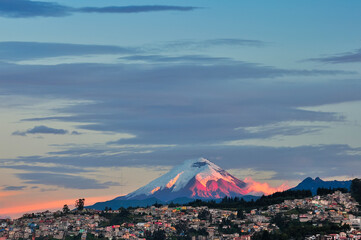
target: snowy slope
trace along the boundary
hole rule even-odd
[[[120,199],[145,199],[151,197],[155,197],[161,200],[167,201],[173,199],[181,197],[198,198],[221,198],[225,196],[237,196],[246,194],[246,184],[242,181],[234,177],[215,164],[203,158],[185,161],[183,164],[175,167],[170,171],[164,175],[154,180],[145,186],[144,186]]]

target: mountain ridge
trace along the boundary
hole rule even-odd
[[[333,180],[331,181],[325,181],[318,177],[314,179],[310,178],[312,177],[307,177],[295,187],[290,189],[291,190],[310,190],[314,196],[317,192],[317,189],[320,188],[334,189],[337,188],[345,188],[349,190],[350,190],[352,180],[342,181]]]

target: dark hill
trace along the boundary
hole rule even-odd
[[[309,177],[305,179],[295,187],[290,190],[310,190],[314,196],[317,192],[318,187],[319,188],[333,189],[340,188],[345,188],[349,190],[350,190],[351,184],[351,180],[347,181],[336,181],[338,180],[330,181],[324,181],[318,177],[317,176],[314,180],[313,178]]]

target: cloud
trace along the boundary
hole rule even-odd
[[[144,45],[142,49],[146,52],[154,55],[149,55],[148,60],[152,60],[151,58],[156,61],[163,61],[168,58],[170,61],[181,60],[194,60],[192,61],[201,60],[224,60],[229,62],[232,59],[222,58],[212,58],[202,55],[190,55],[171,57],[167,56],[155,55],[161,52],[168,54],[171,52],[181,52],[188,51],[201,52],[205,50],[210,48],[229,47],[233,48],[244,47],[264,47],[269,45],[269,43],[263,41],[251,39],[231,38],[218,38],[214,39],[207,39],[203,40],[191,39],[185,39],[174,41],[169,41],[156,44],[152,44]],[[148,57],[145,55],[143,56],[137,56],[144,59]]]
[[[7,186],[2,188],[4,189],[2,190],[7,191],[18,191],[22,190],[26,188],[26,186]]]
[[[333,113],[298,109],[303,106],[309,106],[361,99],[359,92],[361,88],[360,81],[306,81],[292,82],[273,80],[282,77],[315,77],[333,75],[345,75],[349,72],[335,71],[283,69],[236,61],[221,64],[217,62],[205,64],[199,58],[200,64],[181,63],[170,64],[70,64],[47,66],[0,64],[0,84],[9,94],[42,97],[52,96],[61,99],[81,99],[89,100],[87,104],[75,105],[55,110],[57,116],[50,116],[25,119],[29,121],[53,120],[79,123],[78,129],[114,132],[125,132],[138,136],[132,139],[120,140],[118,144],[167,144],[204,143],[234,140],[253,136],[247,132],[235,129],[276,123],[282,121],[341,121],[341,117]],[[311,130],[310,125],[297,128],[269,130],[267,134],[271,136],[275,132],[282,134],[301,134]],[[13,134],[27,134],[20,131]]]
[[[25,131],[16,131],[11,134],[14,135],[21,136],[25,136],[28,134],[50,134],[61,135],[68,134],[68,131],[63,129],[58,129],[52,128],[42,125],[38,126],[34,126],[36,127],[29,129]]]
[[[310,61],[314,61],[328,63],[336,64],[345,63],[356,63],[361,62],[361,49],[359,49],[352,52],[349,52],[335,55],[326,57],[314,58],[309,59]]]
[[[53,115],[37,116],[22,121],[39,123],[43,120],[78,123],[77,129],[85,129],[105,133],[129,133],[136,137],[107,143],[101,146],[64,146],[43,156],[34,156],[20,157],[16,160],[28,163],[53,163],[78,167],[147,166],[161,165],[178,164],[185,160],[203,156],[217,161],[218,157],[224,158],[220,165],[225,168],[252,168],[256,165],[262,166],[264,171],[285,172],[276,176],[282,179],[301,177],[292,168],[292,163],[299,172],[308,172],[322,171],[328,167],[327,161],[337,166],[343,161],[353,165],[357,157],[345,152],[355,150],[347,146],[316,146],[300,148],[254,148],[247,146],[216,146],[223,142],[242,139],[269,138],[276,136],[295,136],[318,133],[329,122],[345,121],[344,117],[330,111],[306,110],[304,106],[311,106],[360,100],[361,82],[347,78],[354,77],[350,72],[315,69],[287,69],[233,60],[225,61],[214,59],[210,56],[194,57],[177,55],[172,63],[168,63],[161,58],[170,57],[159,54],[151,57],[154,64],[131,63],[123,64],[65,64],[48,66],[30,65],[0,64],[0,84],[4,92],[9,95],[41,98],[86,100],[86,103],[67,105],[51,110]],[[350,173],[350,169],[339,167],[340,174],[335,171],[323,172],[324,176],[332,174],[337,175]],[[283,123],[301,121],[309,123],[295,126]],[[309,158],[308,163],[299,164],[302,157]],[[142,55],[136,54],[134,59],[142,59]],[[164,146],[155,148],[149,145]],[[357,166],[352,169],[361,170]]]
[[[329,127],[324,126],[310,125],[305,125],[293,126],[288,123],[281,122],[279,123],[260,126],[254,127],[235,128],[235,130],[240,132],[240,139],[252,139],[256,138],[265,139],[277,136],[293,136],[314,133],[316,133]],[[340,121],[344,119],[341,116]]]
[[[189,49],[197,49],[197,50],[211,47],[224,46],[228,46],[235,47],[240,46],[261,47],[265,46],[269,43],[264,42],[264,41],[248,39],[230,38],[217,38],[219,39],[198,40],[186,39],[164,43],[162,47],[168,49],[176,49],[180,50]]]
[[[62,17],[70,15],[72,9],[66,6],[60,5],[56,3],[36,1],[22,0],[0,0],[0,16],[4,17],[13,18],[24,18],[41,16],[44,17]]]
[[[138,52],[137,48],[123,47],[114,46],[106,45],[96,45],[76,44],[54,43],[28,42],[0,42],[0,60],[7,61],[15,61],[36,59],[41,58],[45,58],[65,56],[79,56],[95,54],[133,54]]]
[[[281,192],[291,188],[285,183],[277,187],[271,187],[268,183],[264,182],[265,183],[255,181],[250,177],[248,177],[244,179],[244,182],[247,184],[246,187],[247,194],[252,195],[268,195],[272,194],[276,192]]]
[[[223,64],[227,62],[231,63],[235,61],[229,58],[217,57],[211,57],[203,55],[193,55],[175,56],[153,55],[130,55],[128,56],[120,57],[119,60],[140,61],[154,63],[191,63],[189,62],[197,63],[201,63],[205,64],[212,63],[218,63],[222,62]]]
[[[34,162],[30,165],[22,164],[16,164],[16,162],[11,162],[9,165],[9,162],[5,165],[0,166],[0,169],[3,168],[13,169],[26,171],[33,172],[45,172],[64,173],[81,173],[88,172],[88,170],[79,167],[75,167],[71,165],[69,166],[64,166],[60,165],[54,166],[38,165],[34,165]]]
[[[157,5],[123,6],[92,7],[74,8],[59,4],[50,2],[35,1],[25,0],[0,0],[0,16],[10,18],[19,18],[42,17],[63,17],[71,15],[76,12],[87,13],[138,13],[143,12],[166,11],[191,11],[197,9],[197,7],[187,6],[179,6]]]
[[[146,12],[167,11],[191,11],[199,8],[198,7],[182,6],[157,5],[145,5],[143,6],[121,6],[99,7],[89,7],[79,8],[75,10],[76,12],[93,13],[135,13]]]
[[[201,157],[205,157],[225,169],[247,169],[251,168],[255,171],[265,171],[275,173],[268,176],[268,180],[279,179],[288,179],[299,180],[308,176],[315,177],[329,177],[343,175],[349,175],[360,176],[361,167],[359,163],[361,148],[353,148],[347,145],[335,144],[329,145],[287,147],[247,146],[224,146],[214,145],[191,144],[187,145],[183,145],[172,148],[159,148],[154,151],[141,154],[136,152],[120,153],[111,155],[103,156],[98,153],[93,155],[90,146],[87,152],[92,153],[85,156],[77,155],[77,153],[60,156],[43,157],[39,156],[22,157],[17,159],[25,162],[34,163],[59,163],[81,167],[85,166],[94,168],[99,167],[153,166],[165,166],[181,164],[184,160]],[[358,154],[350,154],[350,152],[358,152]]]
[[[15,175],[23,181],[28,184],[40,184],[49,185],[66,188],[77,189],[101,189],[108,188],[111,186],[117,186],[119,183],[112,182],[108,182],[102,183],[94,179],[91,179],[79,176],[71,175],[67,174],[47,173],[33,172],[35,173],[20,173]]]
[[[166,42],[160,45],[154,44],[135,47],[125,47],[109,45],[98,45],[82,44],[60,43],[38,42],[20,42],[16,41],[0,42],[0,60],[7,62],[25,61],[44,58],[67,57],[73,56],[102,55],[102,54],[113,55],[123,55],[118,59],[128,61],[140,61],[160,63],[171,63],[191,62],[204,63],[231,63],[235,61],[231,59],[223,57],[212,57],[204,55],[187,55],[175,56],[159,55],[159,52],[176,51],[184,48],[188,49],[197,50],[211,47],[222,46],[261,46],[265,43],[256,40],[236,39],[211,39],[202,41],[188,40],[173,42]]]

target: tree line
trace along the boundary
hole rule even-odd
[[[198,199],[188,203],[186,205],[195,207],[204,206],[211,208],[237,209],[241,209],[248,210],[256,208],[262,208],[266,207],[270,205],[279,204],[286,200],[303,199],[303,198],[312,197],[312,192],[309,190],[289,190],[282,192],[277,192],[273,194],[267,196],[263,195],[257,200],[246,201],[242,198],[238,197],[224,197],[219,203],[213,200],[209,201],[203,200]]]

